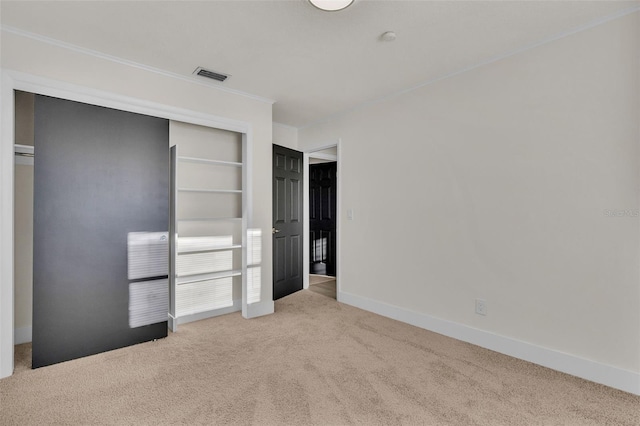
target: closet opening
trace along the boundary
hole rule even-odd
[[[5,103],[15,131],[7,134],[14,137],[5,139],[14,143],[13,188],[13,239],[6,251],[12,260],[13,280],[9,281],[11,298],[2,300],[2,309],[6,314],[1,325],[14,333],[2,333],[2,376],[32,367],[33,345],[36,336],[34,324],[34,240],[34,212],[41,210],[33,207],[37,199],[35,149],[38,145],[37,135],[45,133],[37,130],[38,112],[38,99],[41,98],[144,117],[149,120],[161,117],[173,126],[192,125],[215,132],[231,134],[233,139],[232,147],[222,155],[230,154],[230,158],[212,159],[216,183],[209,180],[210,176],[192,181],[193,185],[181,189],[188,198],[196,193],[234,199],[224,206],[218,199],[214,205],[228,211],[213,211],[211,216],[190,210],[196,215],[184,218],[183,234],[188,235],[202,219],[214,219],[213,228],[231,227],[232,241],[228,244],[216,243],[212,250],[219,254],[231,250],[231,271],[217,259],[208,259],[208,263],[214,264],[216,279],[227,273],[233,284],[226,290],[214,295],[234,302],[225,309],[241,310],[245,319],[264,314],[260,282],[261,258],[261,233],[259,229],[251,229],[251,187],[250,154],[252,147],[249,124],[213,116],[199,115],[193,119],[197,124],[189,123],[192,112],[172,107],[141,105],[134,100],[122,97],[115,100],[83,93],[81,88],[58,91],[55,95],[62,93],[65,99],[48,97],[50,90],[35,83],[17,78],[11,85],[12,100]],[[197,257],[210,249],[200,247],[195,240],[187,242],[186,250]],[[185,151],[180,161],[197,168],[205,163],[197,161]],[[127,329],[134,329],[148,325],[133,321],[130,314],[123,320]],[[135,278],[136,284],[146,284],[160,277],[156,274],[152,277]],[[154,161],[154,164],[169,164],[169,142],[162,145],[168,161]],[[226,313],[216,305],[206,316]],[[186,315],[180,319],[186,322],[199,318]],[[220,175],[221,170],[233,170],[231,175]],[[169,211],[168,202],[166,209],[153,207],[153,211]],[[163,322],[166,331],[168,316],[168,307]],[[182,212],[189,211],[188,203],[184,202]],[[131,289],[129,285],[129,307],[132,303]],[[155,194],[166,193],[162,191],[147,191]],[[130,250],[125,239],[124,251]],[[166,179],[168,183],[170,174],[167,168]],[[120,160],[124,159],[122,152],[117,155]],[[137,218],[145,218],[147,214],[139,214]],[[169,220],[162,221],[163,230]]]
[[[14,314],[14,371],[31,369],[32,333],[33,270],[33,206],[34,170],[34,94],[21,91],[14,91],[15,116],[14,173]]]

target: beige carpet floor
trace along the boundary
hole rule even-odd
[[[246,321],[237,313],[188,324],[167,338],[35,370],[22,370],[0,382],[0,425],[78,424],[187,425],[195,424],[322,425],[630,425],[640,425],[640,397],[608,388],[347,306],[306,289],[276,302],[276,314]]]
[[[336,289],[336,278],[334,277],[319,275],[310,275],[310,283],[309,290],[326,296],[335,299],[337,294]]]
[[[335,281],[336,278],[332,276],[323,275],[311,274],[309,276],[309,281],[310,285],[318,284],[326,282]]]

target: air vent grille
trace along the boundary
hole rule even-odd
[[[195,71],[194,73],[200,76],[212,79],[218,81],[223,82],[230,76],[225,74],[224,74],[198,67]]]

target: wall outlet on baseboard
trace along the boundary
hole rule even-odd
[[[476,314],[486,316],[487,314],[487,304],[486,300],[482,299],[476,299],[475,304],[475,310]]]

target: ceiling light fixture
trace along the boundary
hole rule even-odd
[[[309,0],[310,3],[317,8],[324,11],[337,11],[342,10],[346,8],[352,4],[355,0]]]

